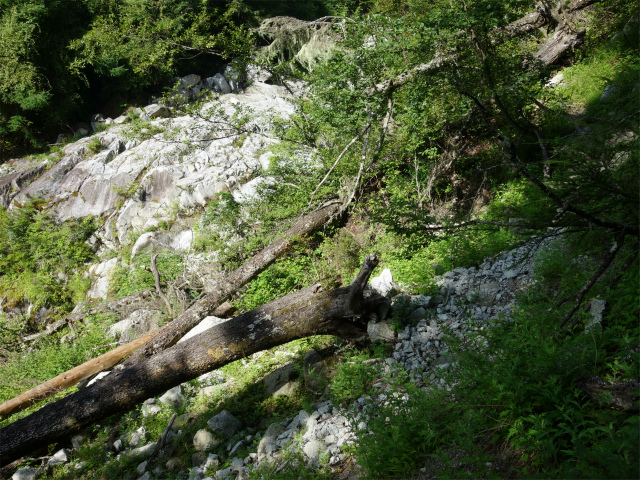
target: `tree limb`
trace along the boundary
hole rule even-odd
[[[167,310],[167,314],[171,317],[173,317],[173,311],[170,303],[168,299],[161,289],[159,273],[156,264],[156,259],[159,254],[154,254],[151,259],[151,268],[154,278],[156,291],[165,304]]]
[[[174,344],[203,318],[210,314],[243,286],[262,272],[278,258],[291,248],[295,239],[299,236],[312,232],[329,221],[344,210],[341,202],[335,201],[327,203],[299,220],[279,238],[266,247],[244,264],[233,272],[225,279],[219,282],[215,290],[207,294],[188,309],[172,322],[165,326],[160,331],[147,345],[140,349],[125,362],[126,367],[149,357]]]
[[[599,267],[589,280],[580,290],[575,296],[576,300],[576,304],[572,308],[565,316],[559,326],[563,328],[567,322],[571,319],[580,306],[586,294],[606,270],[609,266],[624,243],[625,235],[620,232],[616,237],[615,243],[612,249],[605,256]],[[574,320],[570,325],[575,325],[578,320]]]

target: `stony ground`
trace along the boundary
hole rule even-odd
[[[309,467],[327,464],[338,478],[359,478],[358,470],[349,455],[349,446],[356,448],[356,432],[367,432],[368,423],[382,405],[407,399],[388,385],[387,379],[400,377],[405,371],[409,380],[426,391],[432,388],[448,388],[440,374],[455,361],[443,339],[445,329],[462,338],[471,330],[490,328],[492,321],[510,315],[516,292],[531,282],[535,252],[541,245],[533,243],[485,261],[479,268],[458,268],[443,275],[436,283],[440,288],[438,296],[396,294],[381,317],[402,317],[410,324],[395,334],[388,319],[373,318],[368,326],[372,338],[394,343],[393,355],[386,358],[371,359],[367,362],[377,365],[379,374],[373,385],[375,394],[361,396],[351,405],[335,405],[329,400],[321,400],[290,418],[272,424],[259,431],[244,428],[242,421],[224,410],[209,418],[206,426],[187,439],[181,430],[199,414],[194,411],[177,417],[161,438],[149,438],[144,427],[114,440],[113,449],[118,453],[113,461],[132,456],[140,460],[136,470],[139,480],[161,479],[168,477],[195,480],[249,478],[250,472],[263,470],[273,476],[279,470],[303,461]],[[188,405],[196,399],[223,390],[227,379],[217,370],[197,379],[197,388],[189,383],[173,388],[160,397],[147,399],[141,410],[143,416],[157,415],[164,405]],[[294,379],[292,364],[287,364],[263,380],[270,393],[286,395],[302,387],[300,380]],[[148,469],[147,459],[158,446],[163,447],[175,442],[187,442],[193,445],[192,465],[184,465],[180,459],[163,457],[163,448]],[[305,355],[304,388],[317,388],[317,375],[330,368],[331,361],[312,351]],[[372,281],[372,286],[384,294],[402,289],[393,283],[388,271]],[[50,466],[68,461],[71,451],[62,449],[48,460]],[[37,470],[27,468],[16,471],[14,480],[34,478]],[[432,472],[428,465],[416,474],[416,478],[429,478]],[[89,440],[85,435],[74,437],[72,444],[76,447]],[[78,478],[83,478],[84,461],[74,464]],[[207,319],[200,329],[218,322]],[[240,451],[251,453],[241,457],[236,454]],[[253,362],[261,361],[257,353]],[[223,444],[225,455],[219,455]]]

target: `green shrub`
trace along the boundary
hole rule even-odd
[[[86,242],[99,225],[92,217],[76,220],[58,221],[45,211],[40,211],[40,205],[36,199],[28,205],[8,212],[0,208],[0,295],[5,296],[9,308],[23,301],[27,301],[33,305],[33,312],[43,306],[52,307],[60,313],[68,312],[79,299],[83,299],[90,284],[81,277],[85,269],[84,264],[96,258]]]

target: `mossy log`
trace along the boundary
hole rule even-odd
[[[123,369],[114,371],[96,383],[62,399],[47,405],[38,411],[0,430],[0,465],[5,465],[44,446],[69,437],[89,425],[114,414],[130,410],[148,398],[162,393],[168,389],[257,352],[312,335],[329,334],[352,340],[365,334],[368,312],[378,307],[378,297],[371,297],[365,301],[363,292],[372,271],[379,262],[375,255],[368,255],[355,280],[348,287],[325,291],[316,285],[288,295],[212,328],[188,340],[161,352],[146,360]]]

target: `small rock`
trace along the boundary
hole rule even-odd
[[[303,450],[304,454],[313,462],[317,462],[319,460],[320,452],[324,449],[324,445],[320,441],[312,439],[304,445]]]
[[[143,461],[137,466],[136,471],[137,471],[139,475],[143,475],[145,473],[147,464],[148,463],[147,461]]]
[[[156,442],[154,442],[132,450],[131,451],[127,453],[131,456],[148,457],[152,453],[155,448],[156,444]]]
[[[88,435],[82,433],[77,435],[76,435],[71,438],[71,442],[74,449],[77,449],[81,447],[88,437]]]
[[[178,407],[185,401],[185,397],[182,393],[182,389],[180,385],[179,385],[169,390],[159,398],[159,401],[164,404],[169,406]]]
[[[427,314],[427,312],[424,307],[419,307],[410,314],[408,315],[407,319],[410,321],[418,321],[425,318]]]
[[[68,462],[69,457],[70,453],[70,450],[66,449],[61,449],[52,456],[48,461],[48,465],[50,466],[54,466],[59,464]]]
[[[211,450],[217,446],[221,443],[212,433],[205,429],[197,430],[193,440],[194,448],[198,451],[207,451]]]
[[[371,279],[370,284],[371,289],[383,296],[387,296],[390,292],[396,288],[396,286],[393,282],[391,271],[388,269],[384,269],[380,276]]]
[[[239,472],[240,470],[244,465],[244,463],[242,459],[236,457],[231,461],[231,465],[230,467],[232,471]]]
[[[12,476],[12,480],[35,480],[40,472],[34,468],[30,467],[24,467],[17,470]]]
[[[619,87],[612,85],[608,85],[604,90],[600,98],[600,102],[606,102],[612,100],[618,95],[619,91]]]
[[[147,118],[149,119],[162,117],[163,118],[167,118],[171,116],[170,110],[166,106],[159,104],[153,104],[144,108],[145,113]]]
[[[208,420],[207,424],[214,434],[226,437],[232,437],[242,426],[241,422],[225,409],[218,414]]]
[[[170,472],[175,472],[179,470],[183,465],[183,462],[181,458],[177,457],[173,457],[167,461],[165,465],[166,469]]]
[[[559,73],[556,75],[547,82],[545,86],[550,87],[554,87],[559,85],[563,82],[564,78],[564,77],[563,73]]]
[[[154,416],[161,412],[163,410],[159,406],[151,404],[143,404],[141,411],[143,416],[143,417]]]
[[[388,322],[384,321],[377,321],[371,320],[367,325],[367,332],[369,336],[372,341],[383,342],[391,342],[395,340],[396,332],[392,329],[392,325]]]
[[[213,454],[209,454],[203,467],[205,470],[212,467],[216,467],[219,466],[220,462],[218,455]]]
[[[188,88],[196,86],[200,81],[201,77],[198,75],[194,74],[190,74],[186,76],[181,78],[181,86]]]
[[[206,454],[203,452],[197,452],[192,455],[192,465],[194,466],[198,466],[203,464],[207,459]]]
[[[277,437],[284,431],[284,427],[279,423],[275,423],[270,425],[261,440],[258,446],[257,453],[260,454],[266,454],[271,451],[275,450],[275,446],[277,441]]]
[[[232,89],[226,79],[222,74],[218,73],[213,77],[207,78],[207,83],[211,82],[212,88],[224,94],[232,93]]]
[[[220,479],[229,479],[231,478],[233,473],[231,469],[229,468],[225,468],[227,469],[218,470],[215,474],[215,478]]]

